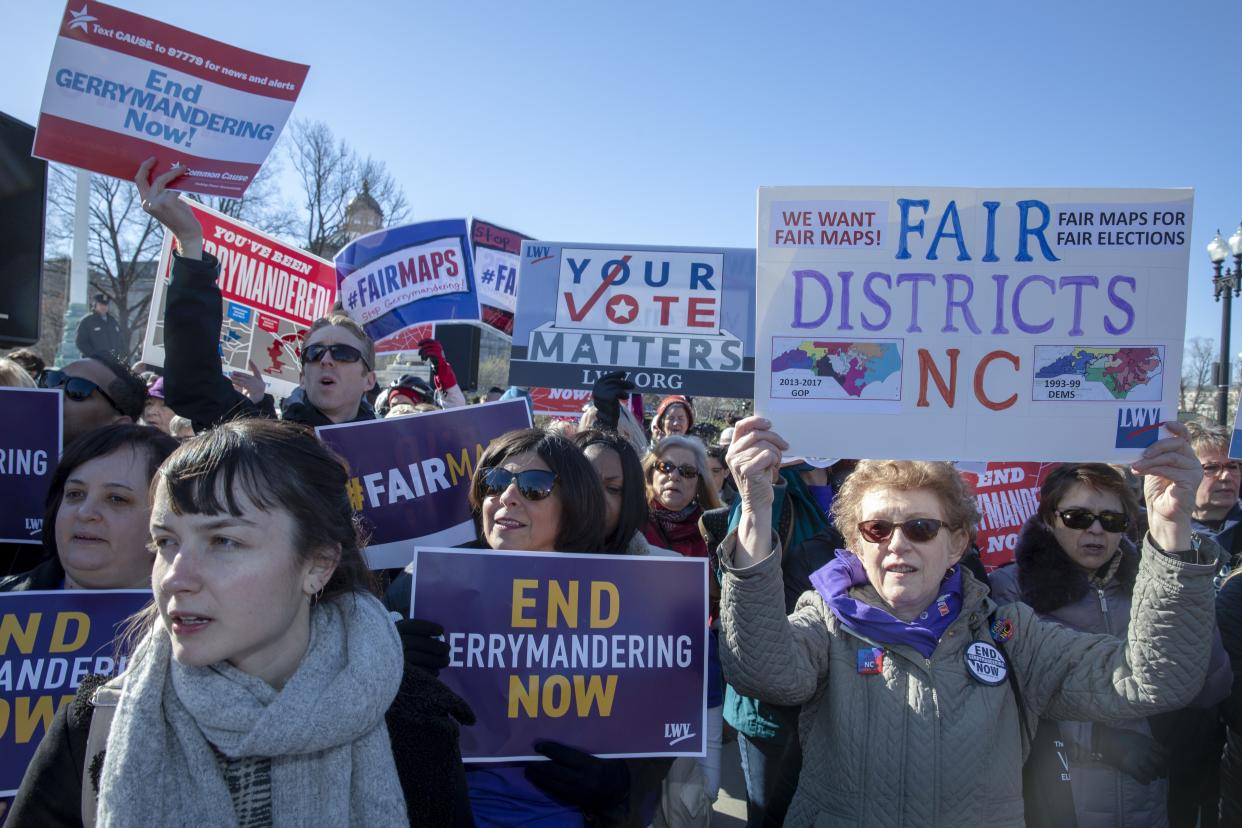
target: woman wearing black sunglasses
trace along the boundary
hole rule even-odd
[[[1003,604],[1022,600],[1041,617],[1079,631],[1125,637],[1129,624],[1141,553],[1131,537],[1140,517],[1138,501],[1124,477],[1113,467],[1100,463],[1063,464],[1049,474],[1042,485],[1038,512],[1024,526],[1015,551],[1015,563],[991,574],[993,599]],[[1177,765],[1177,732],[1192,730],[1197,711],[1184,710],[1107,725],[1065,721],[1057,723],[1069,754],[1075,807],[1079,824],[1166,825],[1170,819],[1167,776]],[[1212,708],[1230,694],[1231,671],[1218,635],[1214,641],[1207,682],[1189,707],[1200,710]]]
[[[1040,618],[1024,603],[995,604],[984,584],[959,563],[976,533],[979,518],[971,491],[947,462],[862,461],[833,501],[832,513],[850,548],[816,573],[793,614],[786,615],[778,545],[771,539],[772,472],[787,445],[764,418],[752,417],[737,424],[728,459],[743,502],[739,528],[722,543],[721,654],[726,678],[741,691],[778,704],[801,705],[803,767],[786,825],[1024,825],[1023,766],[1037,718],[1091,721],[1134,718],[1186,706],[1202,688],[1211,650],[1216,545],[1192,537],[1190,515],[1201,470],[1178,422],[1162,424],[1172,436],[1155,442],[1132,467],[1144,478],[1150,521],[1134,589],[1135,604],[1126,637],[1082,633]]]

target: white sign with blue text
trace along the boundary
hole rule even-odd
[[[1006,189],[851,187],[785,187],[759,189],[755,361],[755,411],[770,417],[796,454],[908,459],[1106,461],[1131,460],[1160,436],[1159,422],[1176,417],[1184,324],[1193,191],[1189,189]]]

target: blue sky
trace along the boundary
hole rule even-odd
[[[1237,2],[1199,2],[889,3],[435,3],[358,0],[328,3],[221,0],[199,3],[116,0],[115,4],[256,51],[312,65],[294,116],[325,120],[357,149],[384,160],[405,188],[415,219],[475,214],[544,239],[659,244],[754,246],[756,186],[771,184],[1195,187],[1196,197],[1189,279],[1187,337],[1219,335],[1219,306],[1212,301],[1206,245],[1218,226],[1227,237],[1242,219],[1242,61],[1237,54]],[[0,51],[0,109],[33,124],[63,4],[50,0],[6,2],[6,48]]]

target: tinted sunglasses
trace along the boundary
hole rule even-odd
[[[688,464],[677,465],[669,461],[660,460],[654,464],[654,468],[667,475],[671,475],[675,471],[679,473],[683,479],[697,479],[699,476],[699,471],[695,466]]]
[[[519,493],[528,501],[538,501],[551,496],[558,475],[550,471],[534,469],[516,472],[501,468],[483,468],[481,479],[481,487],[485,496],[494,496],[503,492],[516,480]]]
[[[928,542],[935,538],[942,527],[948,527],[943,520],[929,518],[915,518],[898,523],[881,519],[864,521],[858,524],[858,530],[865,539],[873,543],[880,543],[890,538],[896,529],[900,528],[904,537],[910,541],[918,543]]]
[[[1123,533],[1129,526],[1129,517],[1123,513],[1106,511],[1096,514],[1085,509],[1075,508],[1058,512],[1064,525],[1069,529],[1080,530],[1085,530],[1090,528],[1097,519],[1100,523],[1101,527],[1107,533]]]
[[[68,398],[79,402],[84,401],[90,397],[92,393],[98,393],[115,410],[119,413],[124,414],[112,397],[108,394],[96,383],[86,378],[67,375],[62,370],[45,370],[39,377],[38,386],[47,389],[63,388],[64,393]]]
[[[330,355],[334,362],[347,363],[355,363],[361,361],[367,369],[371,371],[371,366],[366,362],[361,351],[355,347],[345,344],[335,344],[327,345],[320,343],[316,343],[302,349],[301,360],[302,364],[321,362],[325,355]]]

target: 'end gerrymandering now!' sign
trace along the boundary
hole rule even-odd
[[[249,372],[248,364],[253,361],[265,380],[266,391],[278,397],[288,396],[300,385],[300,351],[304,334],[314,320],[327,315],[336,299],[336,279],[334,265],[237,220],[188,199],[187,203],[203,228],[203,250],[217,257],[221,266],[218,284],[223,302],[219,348],[223,370]],[[165,365],[165,317],[168,285],[171,278],[173,237],[166,231],[158,267],[143,346],[143,362],[159,367]]]
[[[469,702],[479,721],[461,732],[461,751],[465,762],[542,760],[532,747],[539,740],[553,740],[605,758],[705,755],[707,618],[706,559],[426,548],[418,547],[413,559],[412,617],[433,619],[444,626],[451,662],[438,678]]]
[[[304,84],[309,67],[250,52],[95,0],[71,0],[63,15],[44,92],[33,155],[129,181],[146,158],[156,156],[156,176],[178,162],[189,170],[170,186],[176,189],[212,195],[239,196],[245,192],[273,147]]]
[[[791,444],[790,453],[912,459],[1107,461],[1130,461],[1160,436],[1159,422],[1176,417],[1186,301],[1188,254],[1193,193],[1188,189],[999,189],[852,187],[759,189],[755,369],[754,405]]]
[[[0,411],[4,412],[6,422],[0,440],[0,543],[37,544],[42,542],[44,502],[62,448],[62,393],[58,390],[14,388],[0,388]]]
[[[58,708],[72,700],[83,677],[94,674],[114,675],[124,669],[125,655],[119,656],[114,641],[124,621],[152,600],[149,590],[63,590],[0,593],[0,797],[14,795],[37,747]]]
[[[968,461],[958,463],[957,468],[964,480],[972,487],[981,519],[975,542],[982,562],[988,571],[1012,562],[1022,526],[1038,511],[1041,487],[1048,474],[1058,467],[1059,463],[1023,462],[1005,462],[989,463]]]
[[[752,392],[753,348],[754,252],[746,249],[676,248],[529,242],[522,243],[521,289],[514,329],[510,381],[518,385],[566,388],[590,388],[600,375],[622,368],[642,392],[678,392],[727,397],[749,397]]]
[[[467,498],[476,463],[492,440],[512,430],[531,426],[529,408],[524,400],[509,400],[416,415],[319,427],[318,436],[349,462],[351,477],[347,489],[355,510],[365,518],[372,536],[364,553],[371,569],[398,568],[409,565],[413,540],[436,545],[457,545],[475,540],[476,534]]]
[[[358,323],[375,342],[377,353],[416,352],[427,323],[454,321],[478,322],[481,318],[466,222],[463,218],[416,223],[377,231],[354,240],[335,256],[340,301],[347,314]]]

